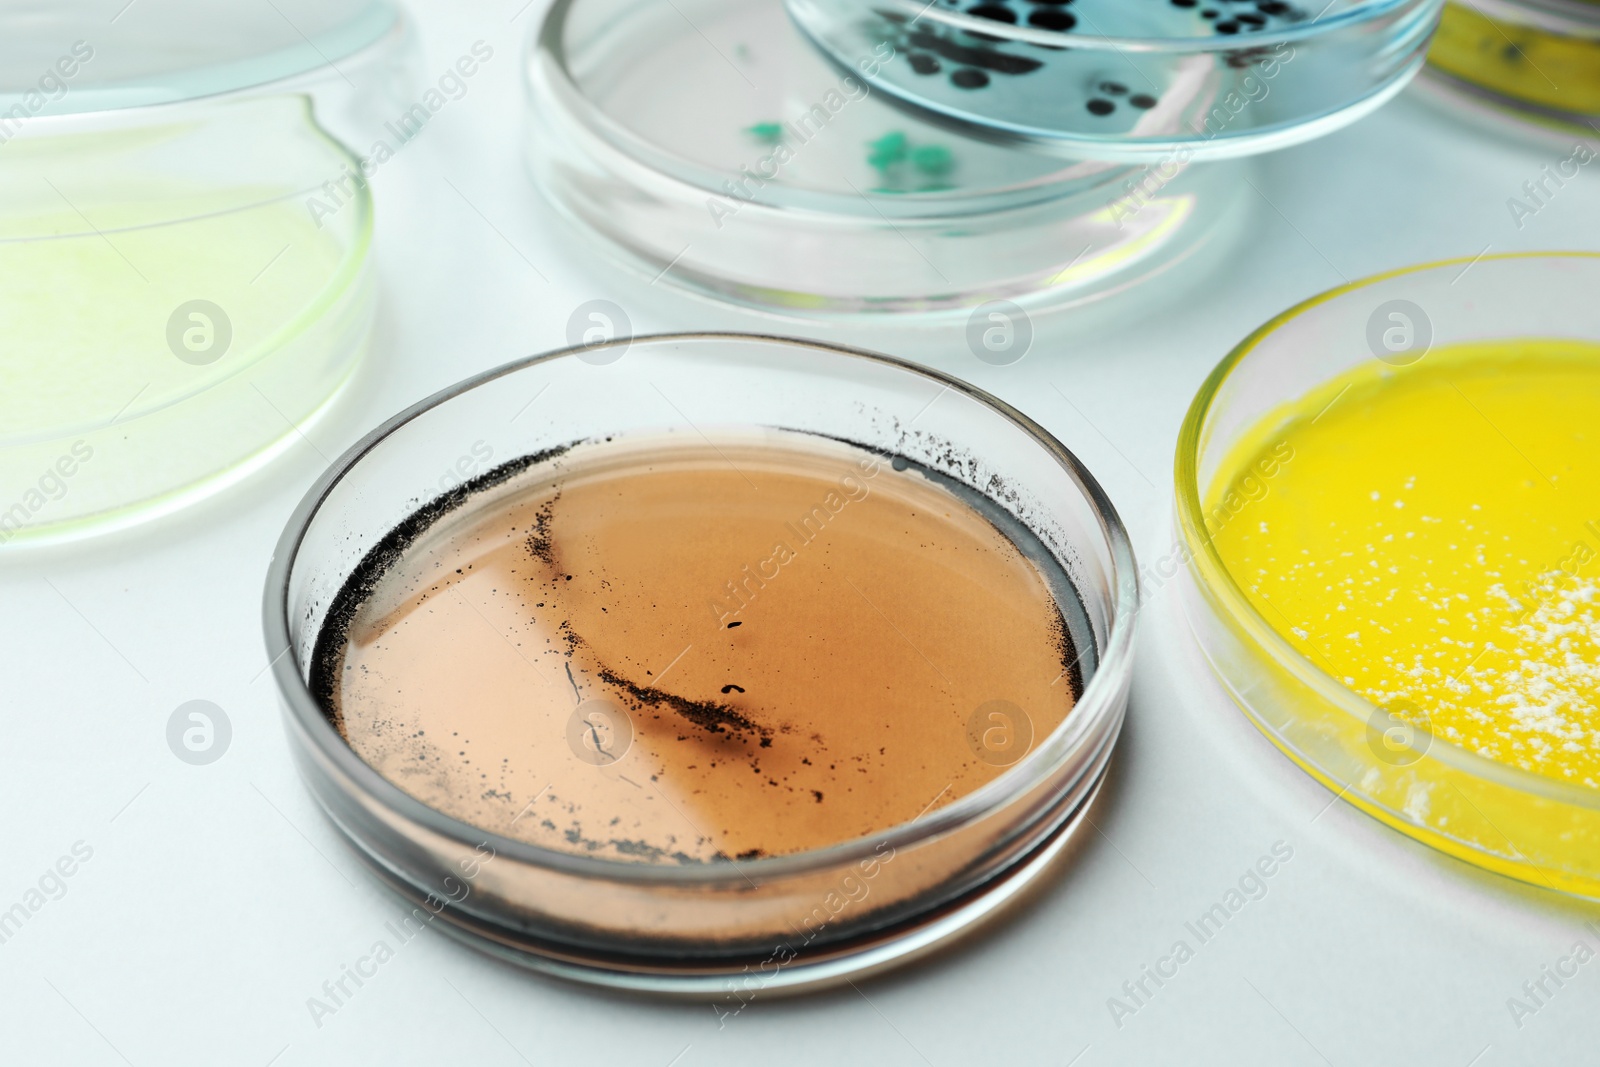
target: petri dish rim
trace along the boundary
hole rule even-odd
[[[1507,253],[1476,257],[1459,257],[1406,267],[1364,278],[1313,296],[1274,317],[1240,342],[1207,377],[1189,408],[1179,433],[1175,462],[1176,519],[1183,544],[1191,554],[1201,594],[1219,610],[1225,623],[1244,630],[1281,668],[1327,703],[1364,725],[1379,707],[1342,684],[1293,647],[1251,603],[1207,535],[1199,482],[1198,461],[1211,408],[1235,369],[1266,339],[1284,325],[1340,297],[1397,278],[1488,261],[1572,259],[1600,263],[1600,252],[1565,251]],[[1446,741],[1429,747],[1426,755],[1455,770],[1538,798],[1600,812],[1600,790],[1566,783],[1490,759]],[[1295,762],[1321,780],[1324,776],[1318,764],[1248,710],[1245,714],[1281,748],[1294,754]]]
[[[386,420],[341,455],[308,491],[286,524],[269,565],[263,599],[263,625],[272,674],[287,712],[310,744],[361,790],[360,794],[441,837],[467,847],[484,842],[522,864],[634,884],[684,887],[739,888],[759,876],[782,878],[871,857],[882,844],[896,849],[937,836],[1003,808],[1078,753],[1083,742],[1119,710],[1118,690],[1131,665],[1139,594],[1136,565],[1130,537],[1107,494],[1074,454],[1029,417],[980,388],[938,371],[892,356],[824,342],[766,334],[704,331],[643,335],[590,346],[572,346],[520,359],[477,374],[431,395]],[[547,849],[489,831],[440,812],[405,793],[361,759],[331,725],[305,683],[296,643],[290,633],[289,584],[304,535],[333,489],[394,432],[461,394],[532,366],[626,344],[631,356],[653,345],[693,342],[757,342],[846,356],[908,372],[986,406],[1025,432],[1062,468],[1092,506],[1112,559],[1108,628],[1097,667],[1065,721],[1017,764],[975,791],[930,814],[874,834],[795,854],[696,867],[669,867],[601,859]]]

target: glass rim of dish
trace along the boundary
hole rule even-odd
[[[940,8],[927,0],[878,0],[911,15],[913,22],[926,18],[962,31],[1017,43],[1060,47],[1063,37],[1069,38],[1074,51],[1185,53],[1238,52],[1250,47],[1302,42],[1339,29],[1379,18],[1411,4],[1415,0],[1354,0],[1350,7],[1332,16],[1321,16],[1292,28],[1237,36],[1211,34],[1183,37],[1133,37],[1057,31],[1019,25]]]
[[[883,844],[898,849],[953,831],[1005,809],[1080,755],[1088,765],[1099,748],[1106,720],[1120,716],[1119,690],[1132,665],[1134,626],[1139,608],[1137,567],[1129,534],[1109,497],[1081,461],[1038,423],[987,391],[943,372],[895,356],[803,338],[728,331],[694,331],[635,335],[590,345],[568,346],[515,360],[468,377],[415,403],[378,425],[335,460],[301,499],[274,548],[263,595],[263,624],[271,670],[284,706],[307,740],[357,787],[361,795],[434,834],[467,848],[484,842],[518,863],[636,884],[711,887],[745,885],[754,876],[781,877],[835,869],[840,864],[873,857]],[[608,347],[626,345],[630,356],[653,345],[727,341],[785,347],[859,359],[924,379],[988,408],[1020,429],[1066,473],[1093,510],[1111,560],[1105,640],[1096,646],[1097,665],[1061,725],[1042,739],[1022,759],[979,788],[943,807],[877,832],[816,849],[756,859],[678,866],[599,858],[550,849],[487,830],[433,808],[400,789],[359,756],[328,719],[310,689],[290,625],[290,586],[303,538],[334,489],[394,433],[462,394],[541,364],[574,359]]]
[[[1326,701],[1365,724],[1379,708],[1303,655],[1256,609],[1222,559],[1207,530],[1198,466],[1203,438],[1213,406],[1235,370],[1265,340],[1287,324],[1340,297],[1397,278],[1477,263],[1528,260],[1576,259],[1600,263],[1600,253],[1581,251],[1534,251],[1448,258],[1371,275],[1320,293],[1285,310],[1246,336],[1210,373],[1192,401],[1180,429],[1175,458],[1176,520],[1185,549],[1189,550],[1202,592],[1230,624],[1240,628],[1286,672]],[[1427,756],[1463,773],[1539,797],[1584,808],[1600,810],[1600,790],[1562,781],[1483,756],[1438,737],[1426,750]],[[1254,714],[1247,716],[1280,746],[1299,750]],[[1298,759],[1305,767],[1316,764]]]

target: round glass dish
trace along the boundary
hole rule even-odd
[[[1369,732],[1383,710],[1347,688],[1294,648],[1254,607],[1216,550],[1202,501],[1232,445],[1275,409],[1375,356],[1368,340],[1369,322],[1391,301],[1409,301],[1408,315],[1425,317],[1434,348],[1470,342],[1532,338],[1600,342],[1599,255],[1576,253],[1499,256],[1426,265],[1357,282],[1293,307],[1249,336],[1211,373],[1182,425],[1176,461],[1176,519],[1186,561],[1184,607],[1201,649],[1235,702],[1275,745],[1330,790],[1393,828],[1459,859],[1540,886],[1600,899],[1600,791],[1528,772],[1421,733],[1399,760]]]
[[[831,68],[796,31],[779,0],[555,0],[534,43],[527,69],[531,96],[529,161],[537,184],[555,207],[648,277],[739,304],[796,315],[940,311],[1005,298],[1027,306],[1075,301],[1120,288],[1172,265],[1213,235],[1246,185],[1231,171],[1191,167],[1182,155],[1145,167],[1063,160],[966,138],[887,105],[874,91],[872,55],[843,72]]]
[[[1590,129],[1593,120],[1600,116],[1600,5],[1588,0],[1480,0],[1470,4],[1447,3],[1428,60],[1430,77],[1470,98],[1536,121]]]
[[[865,7],[852,0],[787,0],[802,30],[841,68],[855,70],[861,58],[890,50],[891,57],[869,76],[874,85],[922,117],[1001,143],[1077,157],[1137,160],[1184,150],[1199,158],[1224,158],[1285,147],[1328,133],[1372,111],[1397,93],[1421,65],[1443,0],[1338,0],[1304,5],[1293,0],[1187,0],[1079,0],[1069,6],[1041,0],[882,0]]]
[[[338,460],[301,503],[279,542],[264,591],[264,628],[292,751],[308,788],[358,853],[401,895],[426,907],[473,945],[538,970],[599,984],[701,995],[810,985],[886,964],[930,948],[998,908],[1043,870],[1077,825],[1103,777],[1126,709],[1137,587],[1128,535],[1100,488],[1072,455],[1028,418],[965,383],[888,357],[781,338],[709,334],[663,336],[562,351],[507,365],[442,392],[389,420]],[[635,862],[545,849],[450,818],[397,788],[358,757],[329,721],[307,685],[313,649],[330,604],[359,563],[395,526],[454,485],[462,456],[521,457],[580,440],[629,433],[702,433],[766,426],[826,434],[927,465],[980,492],[1006,484],[1002,507],[1033,531],[1068,574],[1081,608],[1073,637],[1084,681],[1082,696],[1059,728],[1038,740],[1021,760],[976,790],[889,830],[824,848],[775,857],[685,866]]]
[[[282,14],[232,13],[171,0],[131,8],[112,24],[83,4],[10,7],[0,17],[0,50],[7,58],[0,84],[0,268],[9,282],[0,293],[0,328],[7,350],[0,372],[0,544],[69,539],[161,515],[238,479],[290,445],[347,380],[365,347],[376,291],[368,264],[373,210],[361,162],[324,130],[313,109],[318,80],[343,85],[315,103],[344,118],[353,114],[353,89],[329,64],[379,78],[406,39],[404,22],[388,3],[344,2],[304,15],[307,38]]]

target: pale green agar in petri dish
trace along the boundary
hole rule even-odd
[[[316,127],[301,96],[236,101],[185,112],[182,118],[15,138],[0,151],[0,399],[0,542],[63,537],[159,513],[241,476],[290,443],[350,375],[370,325],[373,289],[366,263],[372,215],[365,189],[346,183],[349,195],[332,215],[312,216],[306,198],[350,162],[347,154]]]

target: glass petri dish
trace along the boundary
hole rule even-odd
[[[1447,3],[1427,62],[1430,79],[1472,100],[1540,123],[1588,129],[1600,114],[1600,6],[1590,0],[1484,0],[1471,4]]]
[[[527,66],[531,99],[529,161],[536,183],[556,208],[646,277],[719,299],[789,315],[956,311],[1001,298],[1029,306],[1070,303],[1126,287],[1179,261],[1217,234],[1244,186],[1233,171],[1191,167],[1179,154],[1145,167],[1054,158],[967,138],[888,105],[862,70],[835,70],[798,34],[778,0],[696,0],[671,5],[643,0],[556,0],[534,42]]]
[[[787,0],[797,25],[840,67],[854,72],[867,57],[884,57],[869,76],[875,87],[921,116],[977,136],[1038,151],[1103,159],[1141,160],[1183,149],[1197,158],[1224,158],[1286,147],[1333,131],[1367,114],[1396,94],[1421,66],[1442,0],[1333,0],[1325,5],[1271,0],[1079,0],[1069,6],[1042,0],[880,0],[867,8],[850,0]]]
[[[381,426],[339,459],[305,498],[278,543],[264,595],[264,623],[292,751],[308,788],[343,835],[383,880],[474,946],[540,971],[602,985],[700,995],[809,986],[926,952],[990,914],[1039,877],[1074,832],[1105,773],[1126,708],[1137,586],[1127,534],[1102,491],[1074,457],[1029,419],[963,382],[888,357],[782,338],[711,334],[649,337],[551,353],[490,371],[423,401]],[[883,832],[797,853],[713,863],[640,862],[541,847],[449,817],[398,788],[360,758],[328,719],[310,687],[314,650],[330,606],[363,560],[401,522],[454,490],[460,457],[485,454],[507,463],[573,442],[632,434],[682,433],[688,438],[755,426],[828,435],[920,463],[995,501],[996,476],[1007,486],[1002,507],[1037,536],[1071,581],[1083,694],[1058,728],[1035,739],[1025,755],[978,789]],[[866,878],[871,888],[817,926],[815,909]]]
[[[1283,752],[1338,796],[1400,832],[1464,861],[1538,886],[1600,899],[1600,790],[1522,769],[1450,742],[1441,730],[1403,729],[1398,746],[1384,737],[1389,712],[1347,687],[1298,650],[1257,610],[1213,543],[1214,525],[1201,502],[1233,446],[1282,405],[1304,396],[1350,369],[1373,362],[1378,349],[1370,337],[1375,321],[1381,336],[1392,312],[1405,316],[1420,354],[1457,344],[1521,340],[1600,342],[1600,313],[1591,297],[1600,281],[1600,255],[1551,253],[1486,257],[1427,265],[1359,281],[1293,307],[1249,336],[1216,368],[1196,397],[1181,430],[1176,461],[1176,518],[1185,561],[1183,605],[1191,627],[1216,676],[1249,719]]]
[[[385,3],[296,4],[249,14],[191,2],[161,1],[131,6],[112,23],[83,3],[11,5],[0,21],[0,265],[9,281],[0,298],[0,545],[69,540],[162,515],[241,478],[290,445],[348,380],[366,344],[376,295],[369,267],[373,207],[360,162],[321,126],[315,109],[351,118],[358,95],[337,67],[368,81],[384,74],[409,39],[398,10]]]

